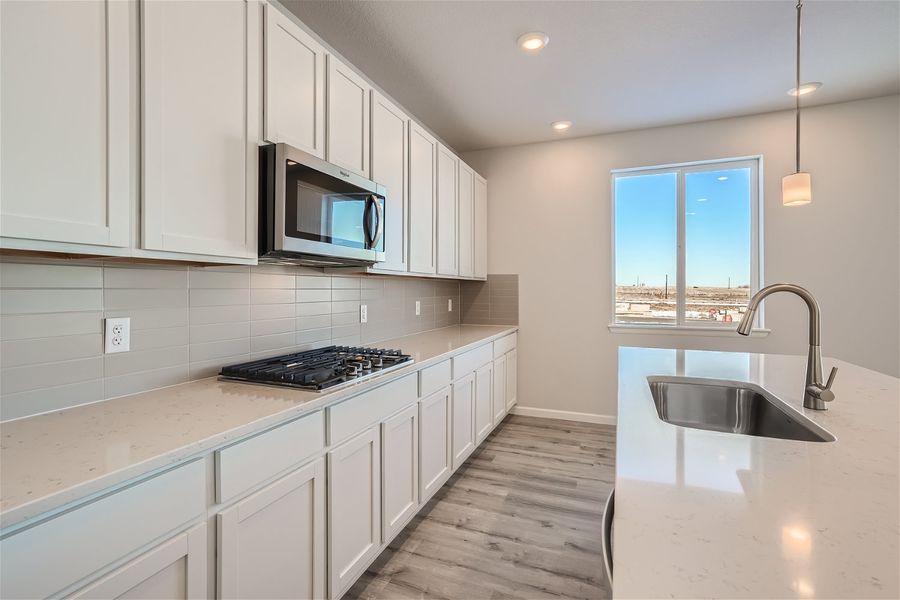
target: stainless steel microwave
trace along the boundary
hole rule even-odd
[[[261,262],[285,262],[320,266],[356,264],[370,264],[384,260],[385,188],[365,178],[298,149],[280,143],[261,146],[260,151],[260,184],[259,253]]]

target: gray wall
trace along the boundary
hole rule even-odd
[[[489,180],[489,272],[519,274],[519,328],[525,342],[519,346],[519,405],[606,415],[616,414],[617,346],[624,345],[806,353],[806,309],[799,299],[780,294],[766,301],[766,324],[773,332],[763,339],[685,335],[611,333],[607,327],[611,316],[611,169],[762,154],[764,178],[764,278],[767,283],[790,281],[806,286],[818,297],[823,313],[823,354],[894,375],[900,374],[900,247],[897,225],[900,221],[900,135],[900,99],[889,97],[804,109],[801,166],[812,173],[814,202],[806,207],[781,206],[781,176],[793,172],[794,130],[793,113],[785,112],[473,152],[462,157]],[[553,351],[557,365],[554,377],[546,378],[540,366]]]
[[[129,394],[215,375],[222,365],[331,344],[369,343],[460,323],[460,283],[435,279],[354,275],[326,276],[320,270],[278,266],[243,267],[239,266],[196,267],[173,264],[147,266],[95,260],[21,260],[6,258],[0,261],[0,414],[3,420]],[[131,316],[131,352],[103,355],[103,317]],[[359,304],[368,306],[368,324],[359,324]],[[415,300],[421,301],[421,316],[415,316]],[[453,299],[454,312],[447,312],[448,299]]]

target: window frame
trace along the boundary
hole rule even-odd
[[[705,335],[730,335],[734,333],[734,328],[721,325],[687,322],[685,318],[686,292],[686,219],[685,174],[719,170],[726,168],[750,168],[750,227],[750,295],[755,294],[763,285],[763,159],[762,155],[745,156],[649,166],[614,169],[610,171],[611,217],[610,232],[611,248],[611,311],[609,329],[615,332],[646,332],[693,333]],[[676,173],[676,281],[677,291],[675,323],[632,323],[616,321],[616,181],[618,177],[627,176],[664,174]],[[769,332],[764,327],[764,305],[757,312],[752,331],[753,335],[765,335]]]

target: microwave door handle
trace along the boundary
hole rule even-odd
[[[369,217],[371,210],[371,205],[370,201],[371,197],[366,197],[365,206],[362,217],[363,223],[364,240],[366,249],[370,249],[372,247],[370,221]]]
[[[384,222],[384,209],[379,201],[377,196],[372,196],[371,198],[376,209],[377,222],[376,231],[372,239],[372,246],[373,250],[377,245],[383,234]]]

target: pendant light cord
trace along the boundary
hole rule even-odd
[[[802,0],[798,0],[796,7],[797,16],[796,39],[796,76],[795,99],[795,117],[796,121],[795,132],[796,136],[795,141],[795,172],[800,173],[800,59],[801,37],[801,22]]]

